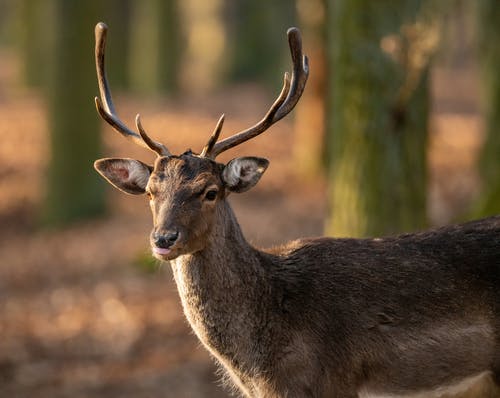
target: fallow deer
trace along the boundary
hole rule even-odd
[[[293,27],[287,32],[294,67],[291,79],[286,73],[282,91],[263,119],[251,128],[218,142],[224,118],[220,119],[208,142],[199,154],[190,151],[173,156],[164,145],[154,141],[146,134],[137,115],[137,133],[127,127],[116,114],[104,68],[104,54],[107,26],[100,22],[96,27],[96,61],[100,98],[96,98],[97,111],[119,133],[158,154],[154,167],[132,159],[107,158],[96,161],[95,169],[114,186],[128,194],[149,196],[154,226],[150,236],[152,254],[159,259],[170,262],[186,317],[199,339],[227,372],[242,394],[248,397],[436,397],[446,391],[455,390],[488,373],[496,383],[500,383],[500,216],[428,231],[378,239],[328,238],[302,239],[271,250],[260,250],[247,243],[227,200],[228,194],[245,192],[257,183],[268,166],[268,161],[258,157],[239,157],[223,165],[215,161],[217,155],[263,132],[293,109],[302,94],[308,75],[308,62],[302,51],[299,31]]]

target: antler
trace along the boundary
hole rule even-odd
[[[219,121],[215,130],[202,152],[201,156],[207,157],[213,159],[221,153],[248,140],[257,136],[265,131],[272,125],[283,118],[294,108],[301,96],[305,87],[309,71],[307,56],[302,54],[302,48],[300,31],[296,28],[289,28],[287,33],[293,65],[292,75],[291,80],[287,72],[284,76],[284,83],[281,92],[263,119],[253,126],[247,129],[237,133],[217,143],[216,142],[222,127],[223,116]]]
[[[100,99],[95,97],[96,108],[101,117],[117,131],[125,137],[144,147],[152,150],[160,156],[170,156],[171,154],[164,145],[153,140],[147,135],[140,122],[140,118],[139,113],[136,117],[136,126],[140,134],[138,134],[127,127],[119,118],[116,113],[106,75],[105,66],[105,49],[107,29],[107,25],[99,21],[95,28],[95,36],[96,42],[95,51],[95,55],[97,75],[100,94]]]

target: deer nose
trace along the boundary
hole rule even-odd
[[[180,232],[176,231],[166,231],[168,232],[160,233],[154,233],[153,236],[153,242],[156,247],[161,248],[168,248],[172,246],[178,238]]]

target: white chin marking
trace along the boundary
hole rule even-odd
[[[360,398],[440,398],[447,394],[446,396],[454,396],[462,392],[466,391],[490,373],[488,372],[484,372],[479,374],[468,377],[455,384],[451,385],[438,387],[432,390],[425,391],[411,392],[400,394],[396,394],[389,392],[378,391],[374,392],[364,386],[358,393]]]

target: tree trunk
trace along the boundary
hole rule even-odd
[[[76,220],[100,214],[104,209],[104,197],[100,178],[93,172],[92,163],[100,155],[100,123],[94,107],[93,98],[97,92],[93,51],[94,42],[93,27],[98,19],[98,1],[76,1],[56,0],[55,5],[55,16],[52,24],[46,24],[54,30],[54,47],[46,59],[52,59],[50,84],[48,88],[49,106],[49,127],[51,135],[51,157],[48,169],[48,183],[43,218],[47,224],[53,226],[67,224]]]
[[[158,47],[158,27],[155,16],[157,12],[157,0],[145,0],[143,1],[133,2],[133,9],[134,21],[131,26],[130,31],[130,55],[129,62],[130,88],[136,92],[149,93],[155,93],[159,91],[158,76],[158,54],[156,50]]]
[[[182,47],[183,51],[180,78],[181,92],[191,98],[201,98],[212,92],[220,82],[226,54],[225,49],[227,35],[222,20],[222,10],[224,4],[222,0],[184,0],[177,3],[183,29],[181,33],[187,37]]]
[[[480,0],[478,4],[479,8],[479,39],[480,55],[482,66],[483,96],[483,104],[486,120],[486,137],[480,159],[480,173],[482,181],[482,193],[474,215],[478,217],[500,213],[500,78],[499,74],[500,62],[500,48],[498,44],[500,40],[500,4],[495,0]]]
[[[435,21],[423,1],[413,0],[399,1],[329,0],[327,13],[329,73],[327,116],[329,187],[329,218],[326,228],[329,234],[339,236],[370,236],[418,229],[426,226],[426,159],[428,112],[428,60],[437,43],[437,34]]]
[[[294,111],[294,143],[293,150],[295,163],[301,167],[296,167],[298,176],[305,180],[310,181],[324,175],[324,161],[325,125],[326,65],[325,42],[325,0],[297,0],[297,14],[303,39],[303,48],[308,57],[313,69],[309,76],[307,86],[300,100],[300,105]]]
[[[182,37],[181,26],[182,26],[180,10],[179,9],[178,0],[158,0],[158,11],[157,15],[159,27],[158,36],[159,34],[158,53],[158,77],[159,89],[166,94],[177,94],[179,87],[179,74],[180,62],[182,55]]]
[[[137,91],[150,93],[173,94],[177,92],[179,80],[179,67],[182,56],[181,36],[181,16],[179,12],[177,0],[146,0],[139,2],[134,2],[134,21],[131,27],[131,49],[130,66],[131,88]]]
[[[22,76],[24,83],[29,87],[41,87],[46,83],[48,71],[46,59],[46,50],[50,43],[50,38],[46,28],[47,20],[53,11],[51,2],[42,2],[35,0],[23,0],[19,2],[17,11],[22,22],[17,24],[17,30],[19,34],[19,47],[21,52],[22,66]]]
[[[130,29],[132,21],[132,0],[107,0],[100,6],[104,9],[99,17],[99,20],[106,23],[110,29],[109,42],[106,49],[106,68],[108,72],[108,78],[113,91],[117,89],[127,89],[129,86],[129,77],[127,65],[129,60],[130,46]]]
[[[229,32],[228,36],[229,40],[228,46],[230,55],[228,69],[229,80],[233,82],[242,81],[261,82],[265,84],[271,84],[279,89],[281,82],[275,71],[286,70],[289,60],[289,52],[287,47],[283,45],[283,39],[288,28],[294,25],[296,20],[295,9],[288,0],[269,1],[261,0],[247,1],[243,0],[227,2],[226,13],[226,18]]]

